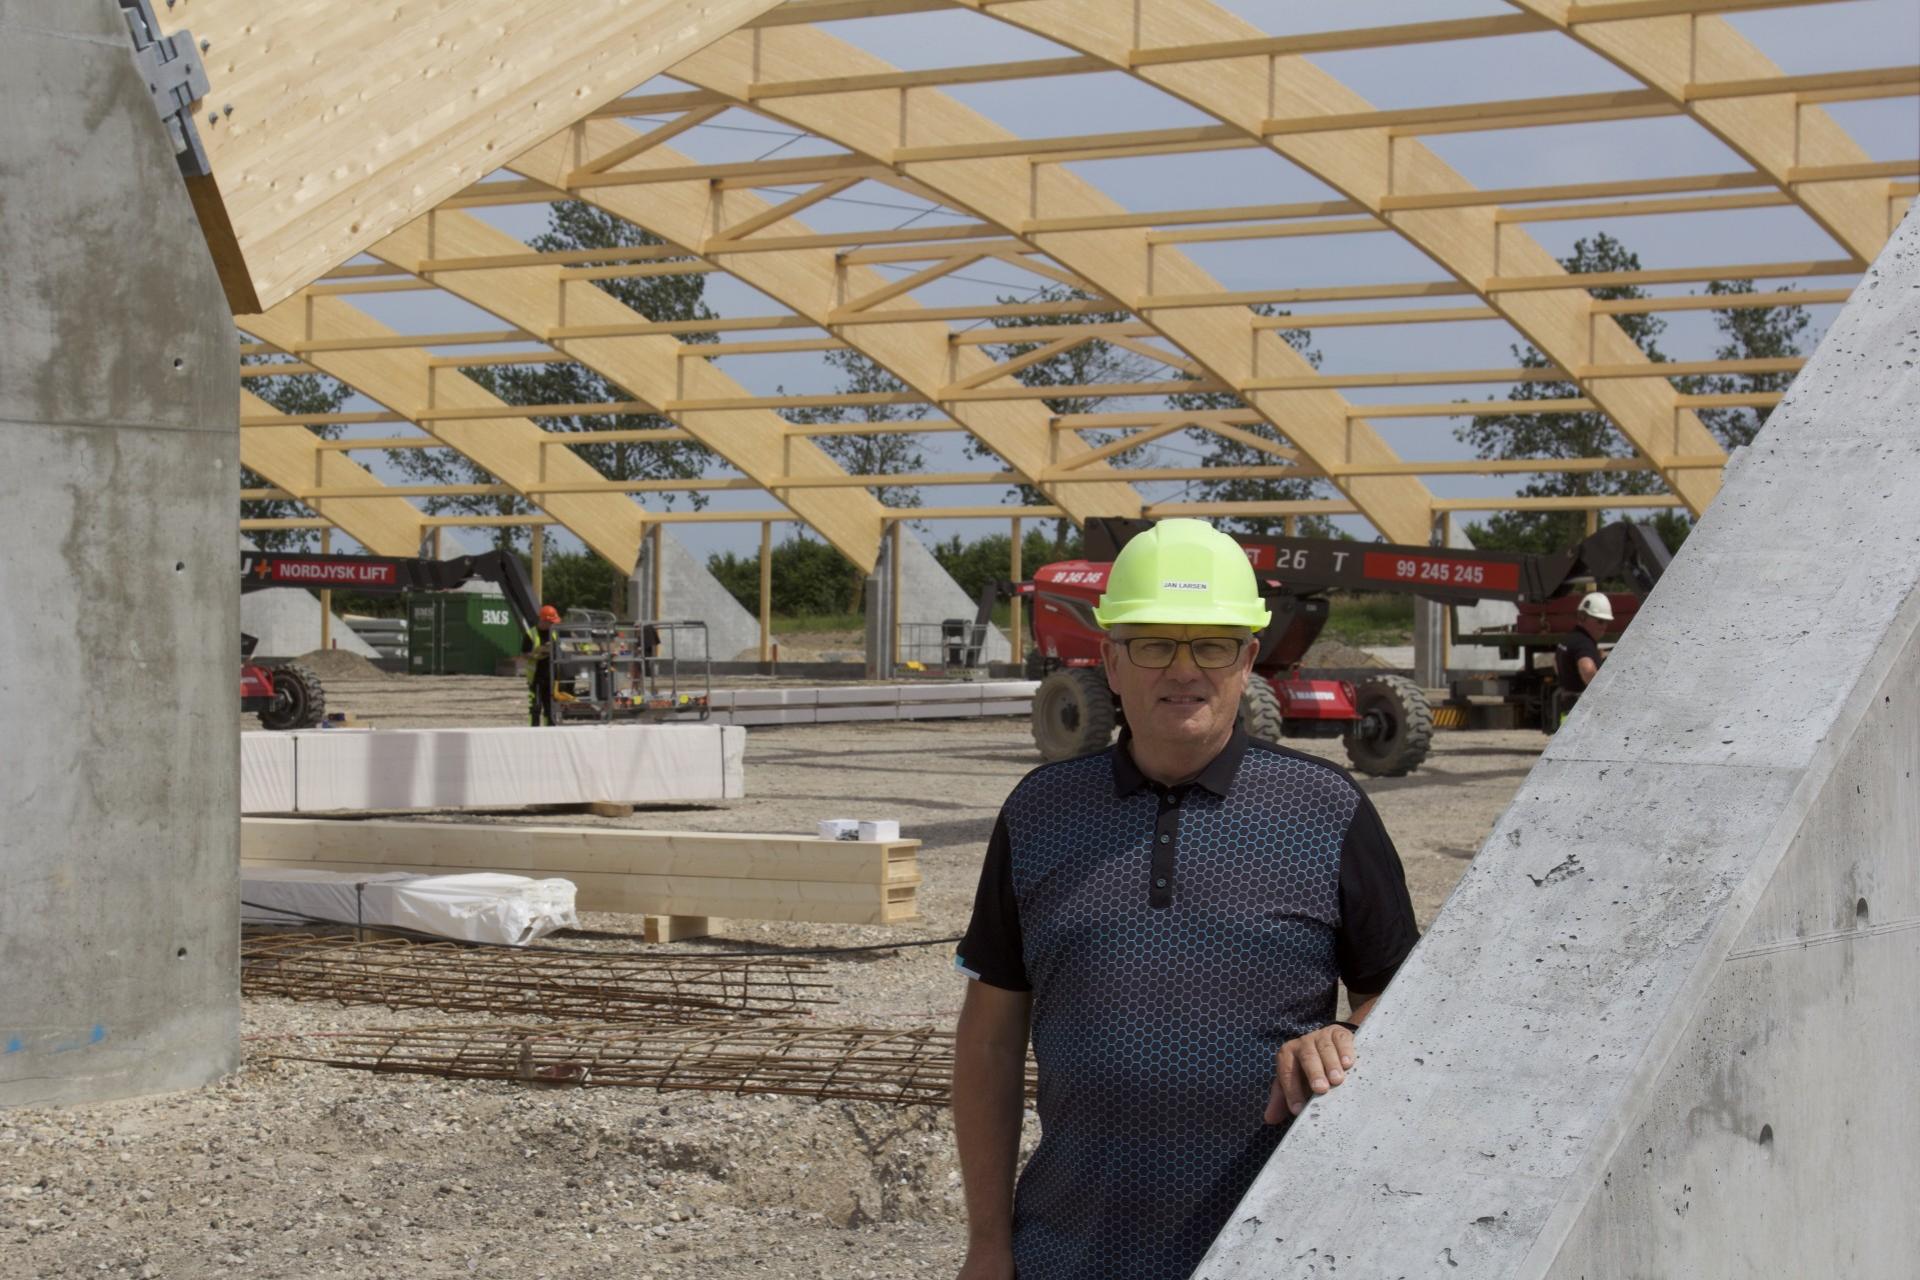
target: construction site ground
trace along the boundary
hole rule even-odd
[[[227,1081],[200,1092],[63,1110],[0,1113],[0,1271],[9,1276],[466,1278],[707,1277],[936,1277],[953,1275],[964,1251],[962,1198],[945,1110],[798,1098],[562,1088],[375,1075],[275,1059],[348,1029],[484,1020],[482,1016],[247,999],[242,1005],[245,1065]],[[887,928],[720,921],[715,939],[645,949],[636,917],[586,916],[579,948],[666,951],[873,948],[819,956],[837,1002],[818,1009],[816,1021],[884,1027],[950,1026],[963,989],[947,940],[963,930],[994,813],[1014,782],[1039,762],[1022,719],[751,729],[747,742],[747,798],[721,805],[640,811],[627,820],[543,813],[534,820],[714,831],[810,831],[820,817],[892,817],[920,841],[921,921]],[[1440,733],[1426,766],[1404,779],[1362,779],[1402,854],[1422,925],[1431,919],[1545,743],[1536,733]],[[518,723],[525,689],[510,679],[383,677],[329,681],[329,704],[378,726]],[[1340,760],[1338,741],[1291,744]]]

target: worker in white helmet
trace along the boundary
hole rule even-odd
[[[1598,642],[1615,619],[1610,599],[1605,593],[1595,591],[1585,594],[1577,608],[1575,627],[1556,645],[1555,656],[1556,674],[1560,689],[1573,694],[1581,693],[1592,683],[1605,659]]]

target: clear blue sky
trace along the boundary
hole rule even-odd
[[[1323,55],[1315,60],[1377,106],[1391,107],[1637,88],[1639,83],[1563,36],[1544,35]],[[1430,137],[1427,143],[1474,183],[1490,188],[1744,169],[1740,158],[1686,118]],[[1805,215],[1788,209],[1530,225],[1529,230],[1555,254],[1565,255],[1575,238],[1604,229],[1630,244],[1647,267],[1840,257],[1840,251]],[[1830,71],[1920,61],[1920,5],[1911,0],[1858,0],[1735,16],[1730,20],[1788,73]],[[1247,151],[1079,164],[1075,171],[1135,211],[1339,197],[1270,151]],[[1054,135],[1214,123],[1195,110],[1120,74],[961,87],[952,94],[1017,133]],[[1229,290],[1445,278],[1424,256],[1389,234],[1185,246]],[[958,11],[831,24],[832,33],[902,67],[921,68],[1054,55],[1064,50],[981,15]],[[1507,365],[1515,335],[1502,322],[1323,330],[1314,337],[1328,371],[1353,372]],[[1268,0],[1230,0],[1222,5],[1274,34],[1514,12],[1494,0],[1346,0],[1336,5],[1277,5]],[[765,117],[731,111],[672,144],[702,162],[833,151]],[[870,182],[804,215],[819,230],[853,230],[950,221],[956,216]],[[1920,107],[1907,98],[1828,106],[1874,160],[1920,156]],[[442,294],[363,296],[365,309],[404,332],[496,327],[499,322]],[[833,390],[837,377],[814,356],[726,359],[726,372],[755,392]],[[935,305],[1030,293],[1043,281],[1005,263],[987,263],[915,295]],[[1445,421],[1390,420],[1375,425],[1404,458],[1468,457]],[[1674,358],[1709,358],[1717,341],[1708,315],[1674,314],[1662,345]],[[722,315],[771,314],[785,309],[729,277],[709,276],[707,303]],[[757,546],[755,526],[677,526],[675,533],[700,552]],[[480,211],[495,225],[525,237],[544,229],[544,205]],[[986,469],[963,457],[957,435],[925,437],[930,469]],[[929,505],[998,504],[1006,491],[981,487],[927,490]],[[1440,495],[1490,494],[1514,488],[1492,478],[1434,477],[1428,483]],[[1454,388],[1348,392],[1359,403],[1453,398]],[[1191,465],[1199,447],[1176,438],[1160,449],[1156,465]],[[714,494],[713,508],[766,509],[765,494]],[[996,522],[930,524],[934,537],[1005,529]],[[1175,497],[1181,485],[1146,485],[1149,498]],[[1505,396],[1498,387],[1456,389],[1461,396]],[[378,473],[393,474],[377,454],[360,456]],[[1814,308],[1815,327],[1823,329],[1834,308]],[[680,87],[662,78],[649,91]]]

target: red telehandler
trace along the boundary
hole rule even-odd
[[[378,595],[451,590],[477,578],[498,585],[523,630],[534,627],[538,608],[526,570],[515,557],[500,551],[443,560],[411,558],[246,551],[241,560],[241,593],[277,587],[331,588]],[[299,663],[257,664],[250,661],[258,641],[245,633],[241,638],[241,711],[257,714],[264,729],[289,730],[318,726],[325,714],[325,691],[313,670]]]
[[[1434,719],[1424,690],[1394,674],[1310,679],[1299,666],[1328,618],[1330,589],[1408,593],[1449,605],[1504,599],[1520,607],[1515,630],[1496,637],[1456,637],[1456,643],[1489,643],[1527,655],[1521,670],[1503,680],[1503,697],[1519,707],[1519,722],[1552,726],[1554,702],[1551,673],[1534,669],[1532,652],[1551,647],[1572,624],[1576,580],[1628,581],[1644,594],[1669,563],[1669,551],[1649,526],[1619,521],[1560,554],[1540,555],[1289,537],[1240,537],[1274,619],[1263,633],[1241,711],[1251,733],[1262,738],[1341,737],[1354,769],[1374,776],[1401,776],[1418,767],[1428,752]],[[1101,630],[1092,615],[1118,550],[1153,521],[1102,517],[1088,521],[1085,532],[1087,558],[1045,565],[1026,583],[996,585],[1029,601],[1034,650],[1028,673],[1041,681],[1031,711],[1034,739],[1044,758],[1058,761],[1105,748],[1122,717],[1101,671]],[[1612,594],[1616,639],[1639,606],[1640,594]]]

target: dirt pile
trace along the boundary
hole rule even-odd
[[[311,669],[323,680],[385,680],[391,677],[364,656],[340,649],[312,650],[293,660]]]
[[[1375,655],[1337,640],[1323,638],[1317,641],[1310,647],[1303,660],[1302,667],[1310,671],[1316,669],[1385,668],[1389,665]]]

